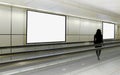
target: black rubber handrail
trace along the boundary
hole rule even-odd
[[[55,50],[62,49],[67,49],[74,48],[78,48],[82,47],[80,48],[85,47],[86,47],[90,46],[88,47],[93,46],[95,45],[93,44],[89,45],[85,45],[77,46],[65,47],[54,48],[48,49],[36,50],[27,51],[17,52],[8,53],[0,54],[0,56],[7,55],[16,54],[29,53],[34,52],[47,51]],[[103,45],[115,44],[120,43],[120,40],[119,42],[115,42],[107,43],[103,43]]]
[[[28,44],[24,45],[12,46],[6,46],[0,47],[0,49],[11,48],[18,48],[25,47],[29,47],[42,46],[55,45],[61,45],[65,44],[63,45],[67,44],[71,44],[84,43],[93,43],[93,41],[85,41],[87,42],[83,41],[85,42],[63,42],[59,43],[61,42],[57,43],[49,43],[45,44],[47,43],[39,44]],[[110,41],[119,42],[120,40],[106,40],[106,41]],[[109,43],[110,42],[108,42],[108,43]],[[89,45],[88,44],[88,46],[89,46]]]
[[[58,43],[50,43],[44,44],[46,43],[40,44],[28,44],[24,45],[12,46],[6,46],[0,47],[0,49],[9,48],[15,48],[28,47],[38,46],[42,46],[55,45],[61,45],[65,44],[63,45],[68,44],[72,44],[83,43],[87,43],[85,42],[60,42]]]

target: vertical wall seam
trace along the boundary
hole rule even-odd
[[[10,31],[10,47],[11,45],[10,51],[12,54],[12,10],[13,12],[12,7],[11,5],[11,18],[10,22],[11,20]]]

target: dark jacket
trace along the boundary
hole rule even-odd
[[[96,35],[95,33],[94,38],[94,44],[104,43],[103,42],[103,36],[101,35]]]
[[[94,43],[96,47],[99,46],[97,47],[101,47],[103,45],[100,43],[103,43],[103,37],[100,33],[100,35],[95,34],[94,37]],[[97,44],[98,44],[99,45],[97,45]]]

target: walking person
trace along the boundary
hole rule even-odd
[[[94,36],[94,40],[95,48],[97,48],[102,47],[103,39],[103,35],[101,34],[101,30],[99,29],[97,29],[96,34]],[[101,50],[102,49],[96,49],[96,53],[98,60],[100,60]]]

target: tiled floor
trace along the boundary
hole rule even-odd
[[[95,54],[95,51],[93,51],[86,53],[87,54],[83,56],[87,56],[83,58],[79,58],[82,56],[77,54],[76,57],[70,57],[72,58],[70,59],[74,61],[67,62],[60,64],[53,65],[48,67],[42,68],[38,68],[38,67],[39,66],[35,66],[34,65],[34,69],[22,72],[22,69],[26,69],[27,68],[22,68],[21,71],[20,71],[16,73],[14,73],[18,70],[16,69],[17,70],[13,70],[10,72],[14,75],[120,75],[120,66],[119,68],[120,64],[120,47],[116,47],[114,48],[110,48],[103,50],[102,49],[101,59],[102,60],[98,61]],[[0,74],[1,75],[10,75],[10,73],[4,72],[4,74]],[[36,67],[37,67],[36,69],[35,68]],[[75,59],[77,60],[74,60]]]

